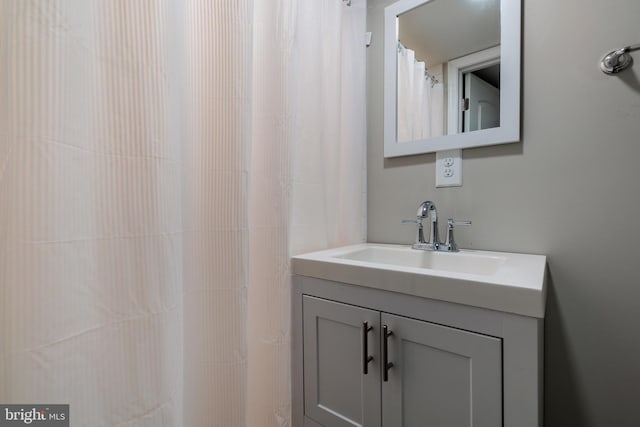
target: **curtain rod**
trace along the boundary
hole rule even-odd
[[[428,72],[427,67],[426,61],[421,61],[426,63],[425,64],[425,78],[431,80],[431,85],[432,87],[441,82],[434,76]],[[408,48],[401,43],[402,42],[398,40],[398,50],[399,52],[402,48],[403,49],[407,50]],[[414,62],[420,62],[418,61],[414,59]]]

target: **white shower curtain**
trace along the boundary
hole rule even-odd
[[[289,256],[295,252],[361,241],[364,237],[364,0],[354,0],[350,9],[337,0],[298,3],[294,0],[136,0],[2,0],[0,8],[0,178],[0,403],[70,403],[72,426],[290,426],[289,355]]]
[[[405,142],[419,140],[443,135],[443,90],[441,72],[442,66],[428,68],[431,78],[425,78],[426,66],[425,61],[417,61],[414,50],[399,45],[397,56],[397,133],[398,142]],[[440,70],[439,74],[433,73],[436,68]],[[434,82],[433,77],[438,77],[440,81]]]

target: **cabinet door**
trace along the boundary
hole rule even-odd
[[[464,427],[502,427],[502,344],[500,339],[452,328],[383,313],[381,317],[382,326],[387,325],[391,335],[387,338],[388,362],[394,365],[388,369],[388,381],[382,382],[382,399],[383,425],[389,427]]]
[[[304,411],[306,416],[325,426],[354,426],[379,427],[381,420],[380,406],[379,347],[379,312],[307,296],[303,296],[303,305],[304,401]],[[364,321],[371,329],[366,334],[367,350],[363,349],[364,339]],[[369,355],[374,358],[367,363],[368,373],[364,374],[364,357]]]

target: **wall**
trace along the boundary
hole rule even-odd
[[[546,427],[637,426],[640,420],[640,280],[638,275],[640,228],[640,70],[640,52],[635,52],[636,66],[617,77],[605,76],[598,68],[599,59],[607,50],[640,42],[638,27],[640,4],[639,0],[585,1],[523,0],[523,36],[522,143],[463,150],[463,188],[435,189],[434,154],[386,160],[382,157],[383,8],[392,0],[369,0],[368,31],[373,31],[373,42],[368,51],[368,241],[409,244],[414,238],[414,228],[399,224],[402,218],[412,218],[420,201],[433,199],[442,218],[451,217],[473,220],[473,228],[457,230],[457,241],[465,248],[548,254],[550,285],[545,325],[545,423]]]

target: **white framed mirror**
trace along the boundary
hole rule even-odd
[[[385,8],[384,81],[384,158],[395,157],[455,149],[517,142],[520,138],[520,88],[521,0],[399,0]]]

